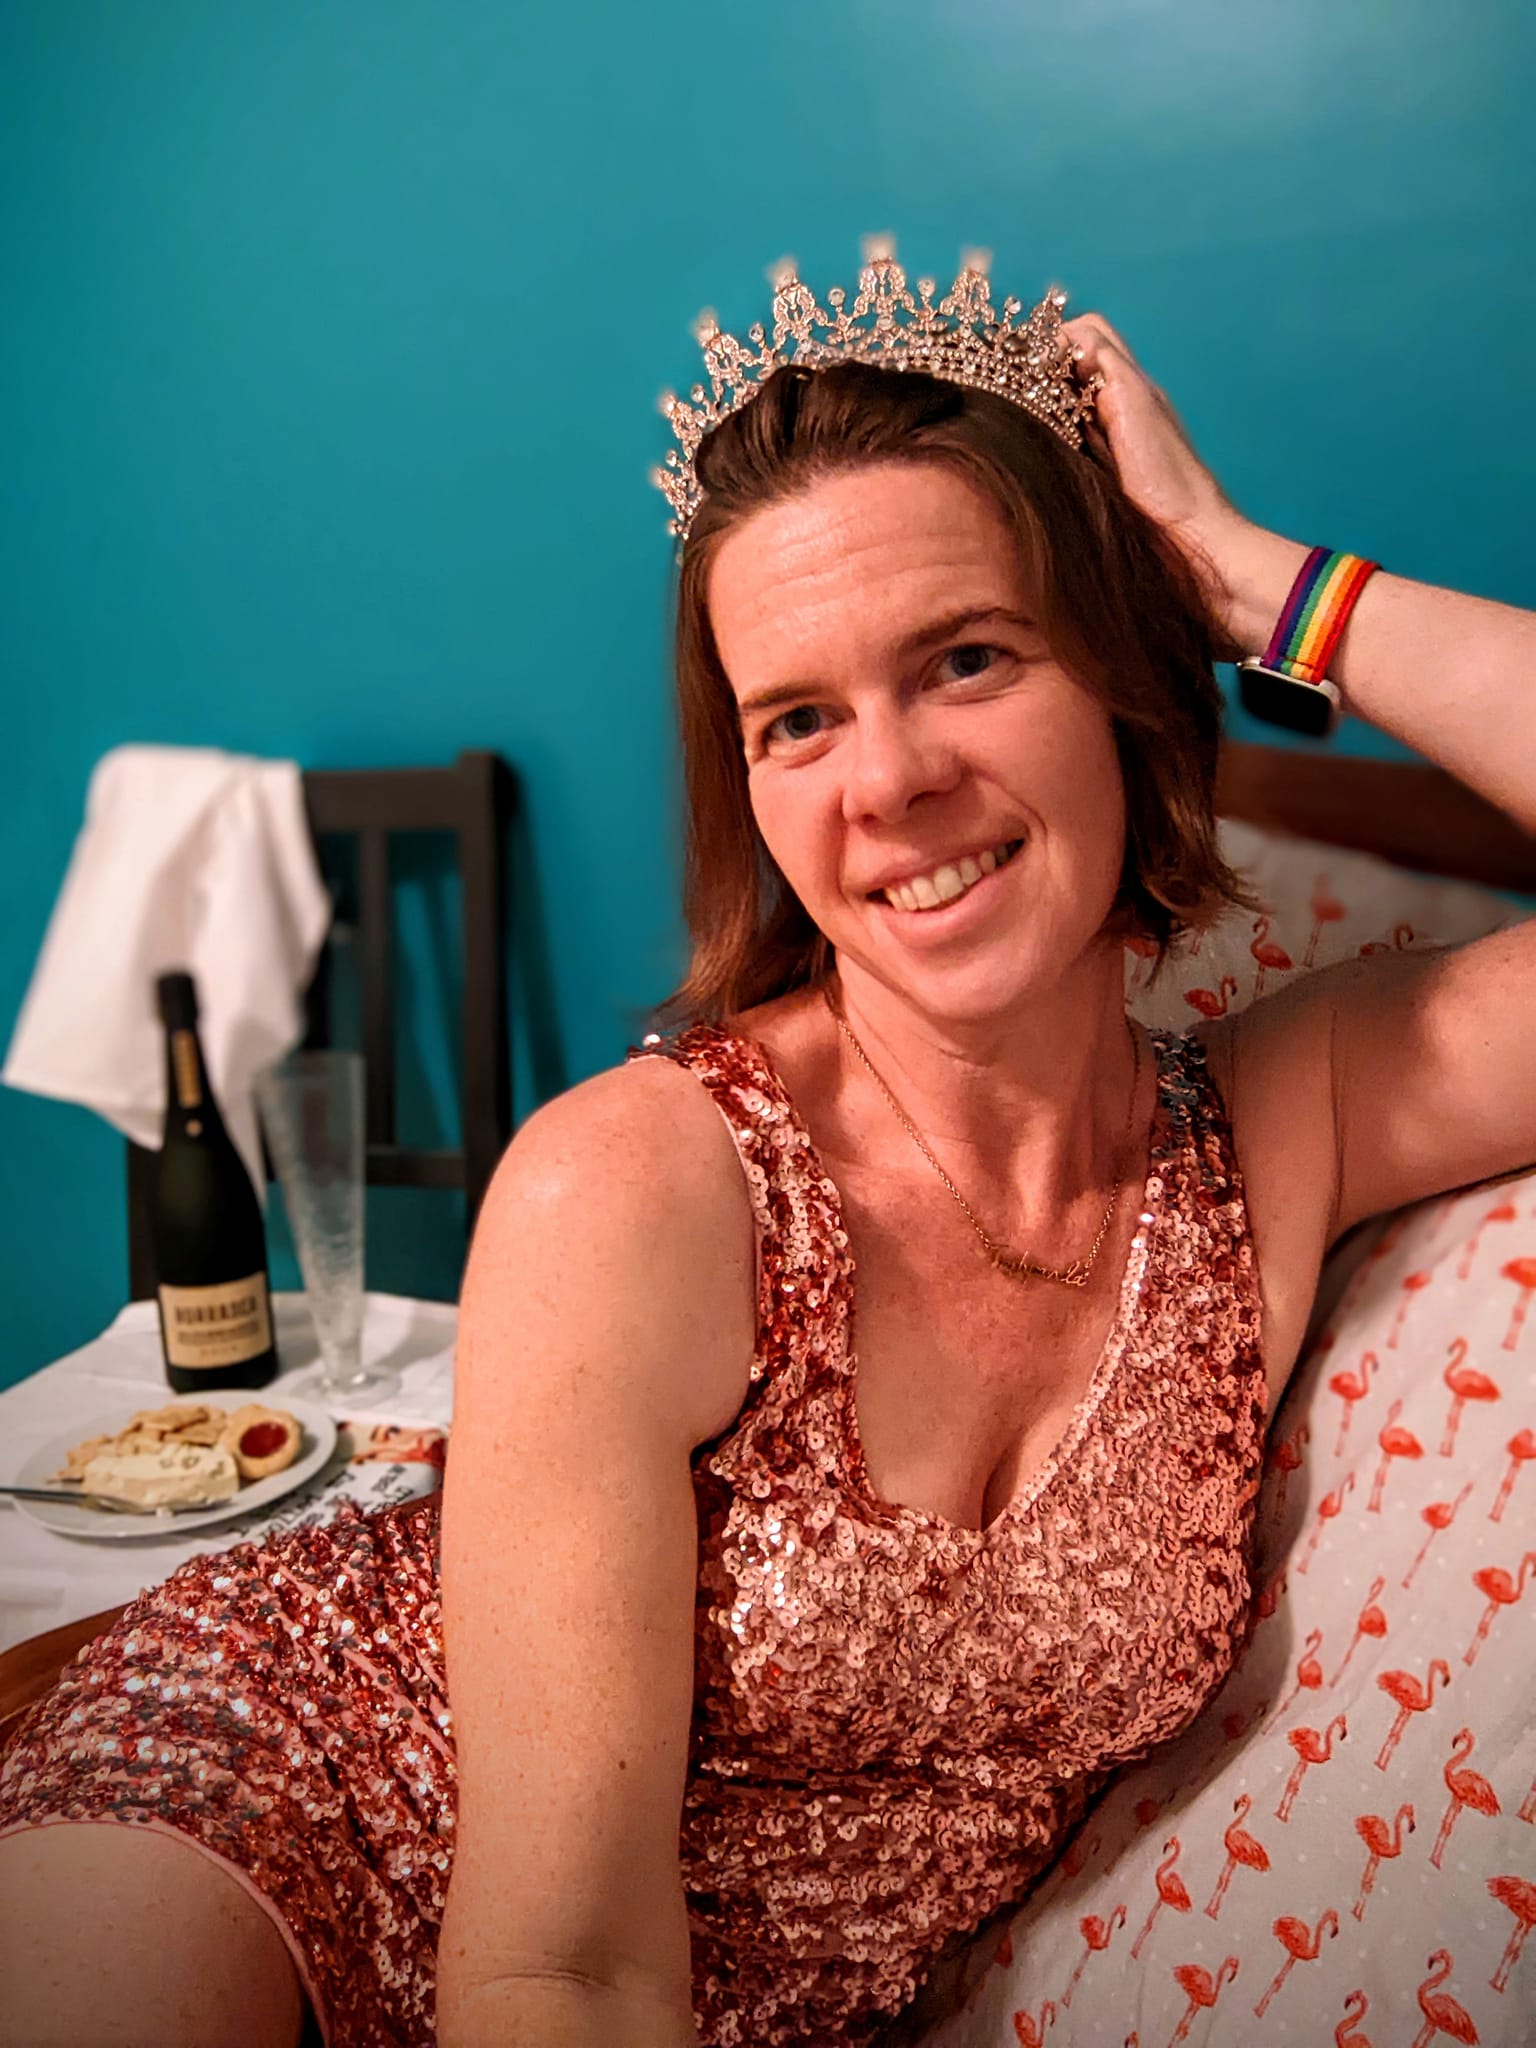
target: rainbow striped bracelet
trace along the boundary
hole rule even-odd
[[[1245,708],[1258,718],[1316,737],[1325,737],[1338,721],[1342,699],[1326,672],[1349,617],[1365,585],[1380,564],[1353,554],[1320,547],[1312,548],[1291,589],[1267,647],[1261,656],[1249,656],[1238,663],[1240,695]]]

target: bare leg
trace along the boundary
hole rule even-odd
[[[236,1880],[188,1842],[127,1824],[58,1823],[13,1834],[0,1841],[0,2048],[298,2048],[306,2006],[297,1973],[277,1929]]]

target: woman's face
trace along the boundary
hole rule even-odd
[[[719,653],[737,701],[754,815],[768,850],[801,903],[841,956],[934,1016],[958,1022],[1000,1017],[1106,952],[1102,929],[1118,888],[1124,849],[1124,793],[1108,714],[1052,656],[1035,624],[1014,538],[995,504],[968,480],[940,464],[889,463],[835,476],[750,516],[721,540],[710,571],[707,603]]]

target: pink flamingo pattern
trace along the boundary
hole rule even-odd
[[[1303,1460],[1303,1450],[1310,1437],[1310,1427],[1304,1421],[1293,1435],[1276,1441],[1272,1452],[1271,1463],[1282,1474],[1273,1511],[1277,1516],[1283,1512],[1290,1475],[1301,1467]]]
[[[1479,2040],[1478,2031],[1469,2014],[1454,1998],[1436,1989],[1448,1979],[1454,1965],[1452,1954],[1438,1949],[1427,1958],[1430,1972],[1418,1988],[1417,1999],[1424,2018],[1424,2025],[1415,2037],[1413,2048],[1430,2048],[1436,2034],[1443,2033],[1459,2044],[1476,2044]]]
[[[1383,1639],[1389,1630],[1384,1612],[1376,1602],[1386,1583],[1384,1576],[1378,1575],[1372,1582],[1366,1601],[1357,1619],[1355,1631],[1344,1659],[1330,1684],[1336,1686],[1343,1677],[1359,1643],[1368,1637],[1377,1640]]]
[[[1491,1988],[1501,1993],[1506,1989],[1526,1938],[1536,1923],[1536,1883],[1516,1875],[1502,1874],[1487,1880],[1487,1891],[1516,1916],[1516,1924],[1494,1976],[1490,1981]]]
[[[1189,1913],[1193,1905],[1187,1888],[1175,1869],[1181,1850],[1180,1838],[1173,1836],[1165,1843],[1162,1861],[1158,1864],[1154,1876],[1157,1898],[1130,1950],[1133,1961],[1138,1958],[1158,1916],[1165,1906],[1181,1914]]]
[[[1495,1790],[1483,1774],[1463,1768],[1475,1745],[1475,1738],[1470,1728],[1462,1728],[1455,1738],[1451,1755],[1442,1772],[1451,1797],[1429,1860],[1436,1869],[1442,1867],[1442,1859],[1453,1829],[1462,1811],[1468,1808],[1486,1817],[1495,1817],[1501,1810]]]
[[[1500,1390],[1497,1384],[1480,1372],[1464,1364],[1469,1347],[1466,1338],[1458,1337],[1452,1343],[1450,1360],[1442,1376],[1453,1397],[1439,1454],[1444,1457],[1453,1456],[1456,1435],[1464,1405],[1469,1401],[1492,1401],[1500,1398]]]
[[[1536,1430],[1524,1428],[1509,1440],[1507,1447],[1510,1462],[1489,1513],[1488,1520],[1497,1523],[1501,1521],[1522,1465],[1536,1458]]]
[[[1463,1663],[1470,1668],[1487,1637],[1489,1629],[1500,1607],[1515,1604],[1521,1597],[1531,1570],[1536,1567],[1536,1551],[1525,1553],[1520,1563],[1518,1579],[1511,1579],[1509,1572],[1497,1567],[1481,1569],[1472,1574],[1473,1584],[1484,1594],[1488,1604],[1463,1657]]]
[[[1520,1290],[1510,1323],[1502,1344],[1502,1349],[1514,1351],[1517,1347],[1532,1295],[1536,1290],[1536,1257],[1518,1257],[1505,1263],[1500,1269],[1501,1277],[1513,1282]]]
[[[1343,1404],[1340,1427],[1333,1454],[1337,1460],[1345,1455],[1349,1427],[1355,1405],[1367,1396],[1371,1375],[1379,1370],[1380,1361],[1376,1353],[1367,1350],[1361,1357],[1358,1372],[1352,1373],[1346,1370],[1333,1375],[1328,1380],[1329,1389],[1339,1396]]]
[[[1298,1961],[1314,1961],[1319,1956],[1325,1931],[1330,1940],[1338,1935],[1338,1918],[1334,1909],[1328,1908],[1313,1928],[1293,1916],[1282,1916],[1273,1923],[1273,1932],[1287,1952],[1286,1959],[1276,1976],[1254,2008],[1256,2017],[1262,2017],[1283,1986],[1291,1970]]]
[[[1373,2048],[1369,2037],[1359,2031],[1359,2027],[1369,2010],[1369,1997],[1363,1989],[1356,1988],[1347,1993],[1344,2013],[1334,2030],[1334,2048]]]
[[[1404,1295],[1388,1336],[1386,1349],[1397,1349],[1402,1328],[1409,1310],[1415,1297],[1430,1285],[1433,1275],[1428,1270],[1416,1270],[1405,1274],[1400,1284]]]
[[[1355,1830],[1369,1851],[1358,1894],[1351,1911],[1355,1920],[1363,1920],[1367,1901],[1373,1889],[1379,1864],[1385,1859],[1397,1857],[1402,1851],[1404,1826],[1410,1834],[1415,1828],[1414,1807],[1410,1802],[1399,1807],[1390,1827],[1382,1817],[1372,1814],[1360,1815],[1354,1822]]]
[[[1042,2048],[1046,2031],[1055,2021],[1056,2009],[1053,2001],[1047,2000],[1042,2005],[1038,2020],[1033,2019],[1027,2011],[1015,2011],[1012,2016],[1012,2024],[1021,2048]]]
[[[1231,999],[1239,993],[1236,976],[1224,975],[1220,979],[1217,991],[1196,987],[1184,992],[1184,1001],[1206,1019],[1216,1019],[1227,1015]]]
[[[1302,1655],[1298,1661],[1295,1681],[1290,1691],[1276,1708],[1276,1717],[1283,1715],[1302,1690],[1318,1691],[1323,1687],[1323,1668],[1316,1654],[1323,1639],[1323,1631],[1315,1629],[1308,1633]]]
[[[1310,900],[1310,906],[1313,922],[1302,964],[1305,969],[1314,967],[1318,944],[1325,925],[1342,921],[1347,914],[1346,907],[1332,890],[1329,876],[1325,873],[1317,876]]]
[[[1368,1504],[1368,1512],[1380,1512],[1382,1497],[1390,1464],[1396,1458],[1418,1460],[1423,1454],[1422,1445],[1412,1432],[1397,1425],[1397,1418],[1405,1404],[1399,1398],[1390,1406],[1387,1422],[1377,1436],[1382,1455]]]
[[[1204,1909],[1205,1914],[1213,1920],[1217,1919],[1235,1870],[1240,1865],[1261,1873],[1270,1870],[1270,1860],[1264,1847],[1240,1825],[1251,1809],[1251,1796],[1244,1792],[1234,1804],[1235,1817],[1223,1833],[1227,1856],[1215,1888]]]
[[[1092,1955],[1106,1949],[1110,1944],[1114,1931],[1125,1924],[1126,1910],[1124,1903],[1119,1903],[1108,1921],[1093,1915],[1086,1916],[1078,1924],[1085,1943],[1084,1953],[1078,1961],[1061,2000],[1062,2009],[1068,2008],[1082,1972]]]
[[[1428,1532],[1401,1584],[1405,1591],[1409,1588],[1425,1558],[1435,1536],[1451,1526],[1472,1490],[1472,1482],[1468,1481],[1462,1488],[1454,1502],[1437,1501],[1426,1504],[1420,1511],[1421,1519],[1427,1524]]]
[[[1342,1510],[1347,1494],[1353,1490],[1356,1475],[1352,1469],[1336,1488],[1327,1493],[1320,1502],[1314,1526],[1303,1554],[1296,1566],[1298,1576],[1304,1576],[1308,1570],[1314,1553],[1327,1523],[1338,1516]]]
[[[1266,973],[1291,971],[1294,966],[1293,960],[1285,950],[1268,937],[1274,920],[1268,915],[1261,915],[1255,920],[1249,950],[1258,965],[1253,991],[1255,999],[1262,995]]]
[[[1398,1713],[1375,1761],[1376,1767],[1384,1771],[1388,1769],[1391,1757],[1402,1738],[1412,1714],[1428,1710],[1433,1701],[1436,1673],[1446,1685],[1452,1676],[1445,1659],[1435,1658],[1431,1663],[1422,1683],[1405,1670],[1392,1670],[1379,1674],[1376,1684],[1397,1703]]]
[[[1390,941],[1369,941],[1358,947],[1358,958],[1368,958],[1387,952],[1406,950],[1412,946],[1416,937],[1413,925],[1401,921],[1393,927]]]
[[[1134,957],[1136,963],[1126,984],[1126,992],[1128,996],[1147,985],[1150,981],[1160,949],[1156,942],[1142,935],[1133,935],[1126,938],[1125,943],[1126,950]]]
[[[1518,1219],[1518,1211],[1513,1203],[1506,1200],[1499,1202],[1486,1211],[1466,1243],[1461,1260],[1456,1270],[1456,1277],[1464,1282],[1468,1278],[1484,1233],[1491,1224],[1515,1223]]]
[[[1197,2012],[1214,2008],[1226,1983],[1239,1975],[1239,1958],[1229,1955],[1223,1961],[1215,1978],[1199,1964],[1186,1964],[1175,1967],[1173,1975],[1189,2001],[1188,2008],[1168,2044],[1168,2048],[1175,2048],[1188,2038],[1189,2030]]]
[[[1276,1812],[1276,1819],[1288,1823],[1298,1797],[1303,1777],[1308,1769],[1329,1762],[1332,1756],[1335,1730],[1341,1742],[1347,1737],[1347,1720],[1343,1713],[1332,1718],[1323,1734],[1308,1726],[1298,1726],[1288,1732],[1287,1739],[1297,1755],[1297,1761],[1292,1770]]]

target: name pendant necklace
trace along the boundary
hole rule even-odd
[[[1043,1265],[998,1243],[987,1230],[892,1093],[838,1008],[829,989],[824,987],[822,995],[833,1020],[884,1096],[891,1109],[968,1220],[995,1269],[1019,1281],[1037,1277],[1080,1289],[1087,1285],[1124,1188],[1126,1176],[1124,1171],[1116,1182],[1087,1255],[1062,1268]],[[1140,1041],[1127,1018],[1133,1045],[1133,1075],[1128,1112],[1122,1144],[1122,1157],[1128,1157],[1135,1121],[1141,1061]]]

